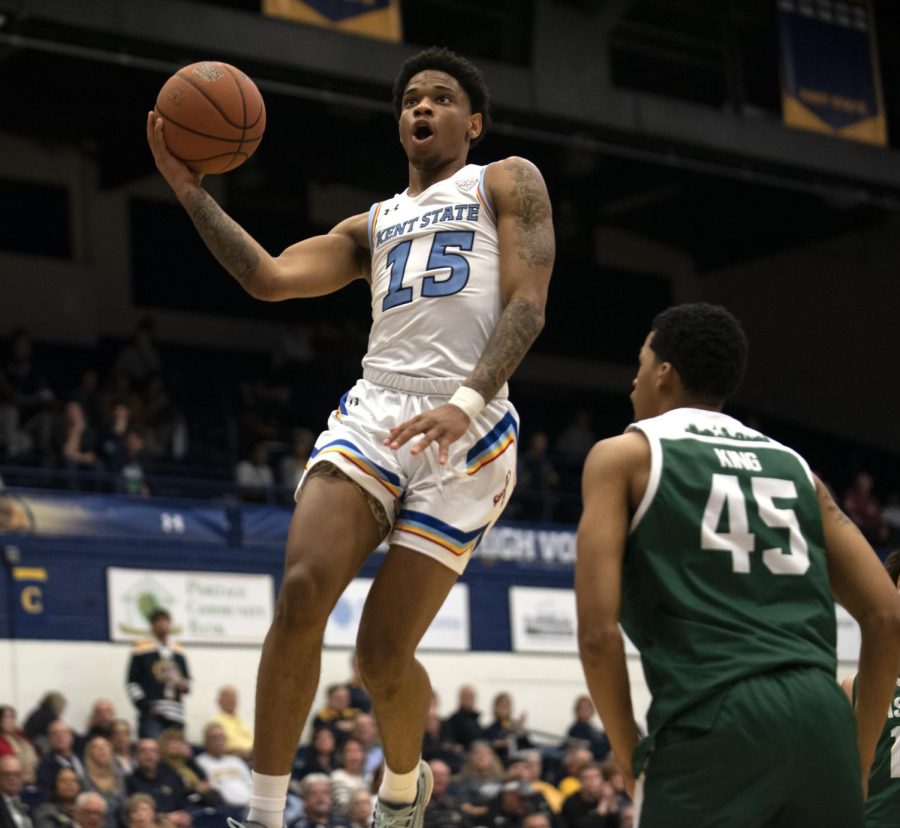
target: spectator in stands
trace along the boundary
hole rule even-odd
[[[115,484],[115,491],[131,495],[146,497],[150,495],[150,489],[146,479],[150,471],[150,461],[145,449],[143,433],[137,429],[129,428],[125,435],[123,450],[116,460],[114,468],[116,473]]]
[[[112,724],[110,730],[110,737],[115,760],[120,771],[124,776],[130,774],[134,766],[134,745],[132,739],[132,727],[125,719],[116,719]]]
[[[347,822],[332,814],[331,786],[329,777],[323,774],[310,774],[303,779],[300,785],[300,794],[304,804],[303,815],[289,824],[288,828],[343,828],[347,828]]]
[[[468,817],[461,809],[459,799],[450,793],[449,789],[451,777],[450,767],[444,762],[438,759],[433,759],[428,762],[432,770],[433,780],[433,786],[432,795],[425,812],[424,821],[424,828],[468,828],[470,822]]]
[[[149,617],[153,638],[136,641],[132,647],[126,689],[139,714],[138,732],[141,737],[157,737],[167,727],[183,727],[185,719],[182,698],[190,689],[190,676],[185,655],[181,647],[170,639],[171,615],[165,608],[156,608]]]
[[[566,797],[580,789],[580,772],[581,768],[595,761],[591,750],[581,742],[573,742],[567,746],[562,760],[561,775],[558,787]]]
[[[635,807],[633,803],[626,803],[620,806],[619,815],[619,821],[618,828],[634,828],[635,824]]]
[[[34,784],[38,762],[37,752],[23,730],[18,726],[15,708],[9,705],[0,705],[0,757],[7,755],[13,755],[20,761],[23,784],[28,785]]]
[[[856,525],[871,544],[876,547],[884,543],[887,538],[887,529],[882,516],[880,503],[874,493],[874,480],[871,474],[864,471],[857,474],[853,484],[846,490],[843,500],[843,507],[848,516]]]
[[[574,703],[574,712],[575,720],[566,732],[569,740],[579,740],[587,744],[591,750],[594,759],[600,762],[605,761],[610,752],[610,744],[605,732],[591,723],[597,711],[589,695],[580,695]]]
[[[332,684],[327,689],[326,703],[316,714],[313,721],[313,731],[326,727],[333,732],[338,748],[349,737],[353,729],[358,710],[350,706],[350,693],[346,686],[341,684]]]
[[[234,685],[224,685],[219,690],[217,697],[219,711],[210,721],[219,724],[222,728],[225,735],[225,752],[239,757],[247,762],[251,761],[253,748],[253,732],[251,726],[247,723],[237,714],[238,700],[238,691]]]
[[[306,463],[309,459],[315,440],[315,435],[307,428],[297,428],[292,431],[291,438],[291,450],[280,459],[279,466],[279,481],[280,485],[287,488],[292,496],[305,470]]]
[[[185,440],[184,436],[177,437],[179,431],[186,429],[184,416],[172,400],[167,390],[162,375],[157,373],[149,377],[142,397],[143,421],[147,452],[154,458],[172,458],[175,453],[175,447],[179,440]]]
[[[49,791],[60,768],[67,768],[73,770],[79,779],[84,779],[85,770],[81,761],[74,751],[74,735],[71,727],[61,719],[57,719],[49,724],[47,733],[48,741],[48,750],[41,759],[37,769],[36,778],[36,785],[44,791]]]
[[[566,464],[580,468],[583,461],[589,451],[598,440],[592,426],[590,413],[585,409],[578,409],[570,422],[557,437],[554,446],[554,450]]]
[[[28,809],[21,800],[20,795],[24,787],[21,763],[15,755],[9,754],[0,756],[0,828],[34,828]]]
[[[460,687],[458,698],[458,708],[444,723],[444,737],[453,744],[460,746],[467,751],[474,741],[482,738],[482,729],[479,723],[480,713],[476,708],[476,691],[472,685],[467,684]]]
[[[518,480],[517,490],[519,493],[517,499],[524,512],[524,516],[533,521],[548,522],[553,520],[555,503],[560,478],[548,455],[549,441],[547,434],[542,431],[531,432],[526,449],[519,458],[517,474]]]
[[[269,461],[269,452],[265,442],[259,441],[253,445],[249,457],[245,458],[238,462],[235,468],[234,477],[239,489],[239,493],[244,500],[251,501],[264,501],[274,484],[274,476]]]
[[[66,706],[66,699],[62,694],[56,691],[49,691],[41,698],[38,707],[29,714],[24,723],[24,730],[27,737],[36,747],[40,754],[46,753],[49,748],[48,729],[50,724],[61,716]]]
[[[603,779],[601,767],[597,762],[590,762],[581,768],[578,775],[580,784],[579,790],[566,798],[561,811],[562,822],[565,828],[617,828],[618,820],[619,800],[613,787]]]
[[[559,813],[565,798],[559,789],[542,778],[542,756],[540,750],[532,748],[521,751],[514,755],[507,769],[507,774],[511,775],[528,784],[532,791],[542,797],[545,805],[554,814]]]
[[[123,812],[126,795],[125,778],[114,757],[111,743],[102,736],[94,736],[87,742],[84,752],[84,761],[85,771],[84,788],[97,794],[102,798],[106,806],[107,824],[106,828],[115,828],[119,821]]]
[[[428,715],[423,741],[422,756],[425,761],[439,760],[447,764],[450,769],[451,775],[458,773],[462,766],[464,755],[462,748],[449,741],[442,721],[436,709],[432,709]]]
[[[92,706],[86,725],[85,733],[76,738],[75,752],[83,757],[85,745],[95,736],[101,736],[110,741],[112,737],[112,728],[116,718],[113,702],[107,698],[101,698],[96,700]]]
[[[100,450],[102,458],[109,468],[116,468],[125,452],[125,446],[126,436],[129,430],[134,428],[135,424],[131,406],[121,400],[116,400],[110,405],[108,414],[101,424],[100,433]]]
[[[73,471],[97,472],[103,467],[99,459],[97,434],[87,421],[80,403],[71,399],[64,405],[61,432],[59,438],[60,445],[59,452],[63,468]]]
[[[49,785],[47,799],[35,809],[31,816],[34,828],[60,828],[65,825],[72,828],[76,825],[74,817],[75,803],[78,796],[82,790],[82,785],[80,777],[72,768],[59,766]]]
[[[195,760],[192,749],[186,740],[182,728],[171,727],[163,730],[158,741],[160,760],[177,772],[184,785],[187,799],[191,807],[209,807],[216,808],[222,804],[222,798],[209,780],[204,770]]]
[[[99,388],[100,375],[96,368],[89,368],[81,373],[78,384],[69,395],[69,399],[79,402],[88,425],[97,430],[100,426],[102,418]]]
[[[158,814],[155,800],[149,794],[137,793],[130,796],[126,802],[125,809],[125,822],[126,828],[174,828],[174,823],[165,816]]]
[[[118,819],[111,820],[106,800],[98,793],[91,791],[84,791],[76,798],[73,816],[78,828],[113,828],[120,825]]]
[[[31,448],[31,440],[27,433],[21,428],[21,416],[16,400],[15,389],[3,370],[0,370],[0,457],[4,456],[11,459],[27,455]]]
[[[160,762],[160,751],[156,740],[151,738],[141,738],[138,742],[136,752],[136,763],[132,774],[126,778],[126,789],[129,797],[140,792],[149,795],[155,803],[156,811],[166,816],[178,828],[189,828],[191,819],[186,809],[191,807],[183,781],[177,772],[164,762]]]
[[[451,792],[461,803],[461,810],[476,823],[487,813],[489,804],[499,791],[503,780],[503,769],[502,764],[489,744],[482,740],[475,740],[471,744],[467,758],[458,777],[451,785]]]
[[[225,805],[236,819],[242,819],[250,800],[251,788],[251,777],[249,768],[245,761],[237,756],[226,753],[227,738],[225,730],[217,721],[208,723],[204,731],[204,751],[196,757],[196,762],[203,770],[212,785],[220,795]]]
[[[301,780],[312,773],[329,776],[337,766],[336,752],[337,746],[333,730],[327,727],[323,727],[314,731],[311,744],[300,747],[297,752],[292,771],[292,779]]]
[[[502,762],[506,763],[508,757],[520,749],[530,747],[531,743],[525,730],[525,721],[527,717],[524,712],[517,717],[513,717],[513,702],[510,693],[503,691],[495,695],[492,706],[494,718],[493,722],[484,729],[481,738],[489,742]]]
[[[384,759],[384,754],[379,739],[376,722],[373,716],[365,713],[359,713],[356,718],[351,736],[358,740],[363,746],[365,753],[365,758],[363,766],[364,775],[369,779],[373,778]]]
[[[339,767],[331,773],[332,812],[338,816],[347,819],[349,812],[350,804],[353,794],[359,790],[368,790],[368,779],[365,774],[364,768],[365,758],[365,746],[357,739],[351,736],[345,740],[339,752],[340,756]]]
[[[138,324],[133,334],[132,340],[119,352],[112,366],[112,374],[126,378],[133,389],[143,389],[151,377],[162,372],[163,364],[155,342],[156,327],[153,318],[145,317]]]
[[[371,793],[367,790],[356,790],[351,798],[348,814],[348,828],[371,828],[374,808],[374,802]]]
[[[549,814],[543,811],[535,811],[537,812],[527,813],[523,816],[521,823],[521,828],[552,828],[553,822]]]
[[[522,820],[527,813],[537,810],[541,807],[536,801],[536,797],[532,792],[528,784],[518,779],[510,778],[503,782],[498,792],[488,804],[488,811],[481,823],[492,828],[521,828]]]
[[[12,332],[9,357],[4,373],[13,391],[14,402],[18,409],[20,422],[24,424],[25,429],[35,435],[48,439],[52,430],[52,416],[46,417],[47,403],[55,400],[55,395],[42,371],[34,361],[34,347],[30,333],[23,327]]]

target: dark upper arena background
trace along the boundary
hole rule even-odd
[[[597,437],[618,432],[629,420],[628,392],[638,350],[655,312],[676,301],[722,302],[744,321],[751,343],[750,369],[732,410],[801,450],[839,491],[862,469],[873,472],[881,499],[900,488],[900,394],[897,389],[900,239],[900,10],[892,0],[873,2],[890,147],[880,148],[787,128],[782,123],[774,0],[410,0],[403,4],[403,44],[390,44],[264,17],[253,0],[0,0],[0,274],[0,337],[24,326],[35,340],[36,353],[62,395],[87,366],[104,370],[143,316],[153,316],[170,386],[191,427],[192,475],[224,478],[248,446],[240,390],[265,375],[278,334],[290,322],[318,332],[319,356],[302,381],[308,421],[293,423],[316,430],[357,373],[369,320],[368,292],[361,283],[325,299],[269,305],[252,300],[215,264],[153,166],[144,135],[145,116],[165,78],[181,65],[208,58],[234,63],[255,79],[266,100],[269,126],[258,153],[241,170],[207,180],[211,193],[272,252],[404,188],[407,169],[390,109],[390,86],[399,63],[423,46],[445,45],[478,61],[493,91],[496,126],[470,157],[478,163],[517,153],[538,163],[547,181],[555,212],[558,253],[545,330],[511,383],[526,440],[539,429],[554,439],[579,409],[589,410]],[[15,463],[0,470],[7,482],[30,482]]]

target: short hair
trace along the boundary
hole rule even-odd
[[[159,607],[154,610],[149,617],[150,624],[152,624],[160,618],[165,618],[171,621],[171,616],[168,610],[164,608]],[[139,436],[141,436],[139,432],[135,431]],[[134,429],[128,429],[131,431]]]
[[[108,806],[107,802],[102,795],[94,791],[84,791],[78,795],[75,801],[76,808],[83,808],[90,801],[96,801],[102,805],[104,812],[108,811]]]
[[[703,303],[689,303],[671,307],[656,316],[652,324],[653,336],[649,345],[660,361],[670,362],[678,372],[685,390],[705,402],[720,404],[730,397],[740,384],[746,368],[748,345],[746,336],[738,320],[724,307]]]
[[[884,566],[891,578],[895,586],[896,586],[900,577],[900,548],[899,548],[892,551],[884,560]]]
[[[409,80],[418,73],[429,69],[444,72],[456,80],[468,96],[473,114],[478,113],[482,114],[482,130],[478,137],[471,141],[472,146],[476,145],[486,133],[491,122],[491,109],[488,89],[481,70],[472,62],[443,47],[432,46],[404,61],[399,70],[393,86],[393,106],[395,117],[399,120],[402,110],[403,96]]]
[[[142,805],[148,805],[156,814],[157,808],[156,802],[151,795],[144,793],[133,793],[125,802],[124,808],[127,815],[131,815],[138,806]]]
[[[305,797],[308,793],[310,787],[314,784],[324,783],[328,788],[330,794],[331,787],[331,779],[327,774],[321,773],[312,773],[303,777],[300,782],[299,791],[301,797]]]

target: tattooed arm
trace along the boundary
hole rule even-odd
[[[500,276],[504,307],[501,317],[479,361],[465,384],[479,392],[488,402],[510,377],[542,329],[547,295],[555,253],[555,245],[550,202],[544,182],[538,169],[524,158],[510,157],[489,167],[485,175],[485,185],[497,212]]]
[[[889,708],[900,669],[900,597],[874,551],[857,528],[839,508],[822,482],[816,478],[816,487],[822,518],[829,577],[834,595],[861,626],[861,642],[857,702],[855,707],[858,747],[861,760],[864,786],[873,760],[877,741],[883,727],[885,712]]]
[[[277,256],[272,256],[232,219],[201,186],[201,178],[168,152],[163,135],[164,121],[151,112],[147,122],[147,137],[158,168],[188,213],[202,239],[217,260],[240,285],[255,298],[270,301],[323,295],[337,290],[355,279],[369,277],[367,214],[356,215],[340,223],[327,234],[310,238],[293,245]]]
[[[549,197],[541,174],[531,162],[517,157],[511,157],[491,165],[485,173],[485,185],[497,215],[500,281],[504,310],[476,366],[463,384],[490,401],[512,374],[542,329],[547,294],[555,253],[555,246]],[[468,415],[455,405],[445,405],[392,428],[385,443],[395,449],[417,435],[424,436],[411,450],[418,454],[433,442],[439,446],[439,462],[446,463],[450,444],[464,434],[470,423]]]

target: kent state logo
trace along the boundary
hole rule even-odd
[[[306,5],[334,23],[389,7],[392,0],[306,0]]]

